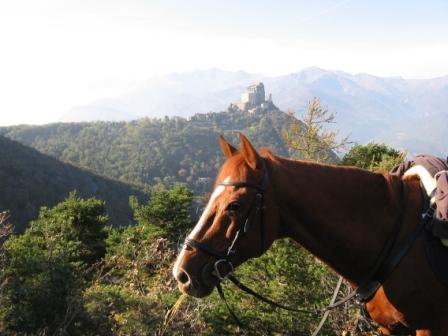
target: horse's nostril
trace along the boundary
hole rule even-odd
[[[184,271],[180,271],[177,275],[177,279],[180,283],[184,284],[188,283],[190,279],[189,278],[188,274]]]

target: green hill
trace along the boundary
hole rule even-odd
[[[17,231],[22,231],[30,220],[36,218],[40,206],[52,206],[62,201],[71,191],[76,190],[81,197],[89,197],[93,196],[106,201],[107,209],[111,223],[115,225],[128,225],[132,219],[132,212],[128,205],[129,195],[137,195],[143,198],[143,193],[137,188],[96,175],[86,170],[78,168],[68,163],[63,163],[52,157],[43,154],[34,149],[25,146],[15,141],[0,136],[0,211],[8,209],[11,213],[10,221],[15,225]]]
[[[127,224],[131,220],[127,197],[131,194],[138,194],[140,190],[149,190],[158,183],[170,188],[174,182],[183,182],[198,195],[208,192],[223,159],[217,140],[220,133],[237,146],[239,132],[244,132],[257,147],[265,146],[271,148],[277,155],[290,155],[282,140],[282,130],[289,125],[290,120],[288,115],[278,110],[250,113],[230,109],[226,112],[198,114],[187,120],[183,118],[145,119],[127,122],[58,123],[39,126],[17,126],[0,128],[0,134],[22,144],[4,139],[0,142],[0,154],[2,158],[0,169],[2,187],[0,191],[0,209],[12,209],[14,219],[22,228],[29,219],[36,215],[40,205],[50,206],[64,199],[69,191],[76,189],[81,196],[96,196],[107,201],[112,224]]]
[[[98,174],[127,183],[148,186],[162,182],[178,181],[187,183],[189,187],[196,191],[209,190],[210,182],[214,177],[222,161],[217,139],[219,134],[223,134],[231,141],[237,144],[238,132],[244,132],[256,146],[268,146],[280,155],[289,155],[282,141],[281,132],[288,124],[288,115],[277,110],[253,113],[230,110],[225,112],[217,113],[198,114],[187,120],[182,118],[144,119],[128,122],[61,123],[40,126],[17,126],[0,129],[0,133],[6,136],[54,157],[62,161],[86,168]]]

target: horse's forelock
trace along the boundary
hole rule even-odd
[[[241,180],[245,179],[248,170],[250,169],[245,162],[243,155],[240,153],[238,153],[233,156],[227,159],[223,164],[217,176],[216,183],[220,183],[223,178],[230,176],[232,180],[236,181],[237,180]],[[259,149],[260,156],[264,159],[270,161],[276,161],[276,157],[271,150],[266,148]]]
[[[223,178],[229,177],[233,180],[239,180],[244,174],[246,168],[244,162],[244,157],[239,153],[227,159],[223,164],[217,176],[216,183],[220,183]]]

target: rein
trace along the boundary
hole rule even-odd
[[[218,183],[219,186],[255,189],[257,192],[243,220],[239,226],[231,243],[226,251],[219,251],[212,247],[191,238],[186,238],[184,245],[199,250],[204,253],[215,258],[213,275],[221,281],[228,279],[237,287],[248,294],[274,307],[294,312],[314,315],[325,314],[312,335],[317,335],[324,323],[330,311],[355,298],[364,305],[372,298],[378,289],[404,257],[413,245],[425,226],[433,216],[434,208],[430,206],[422,216],[421,222],[404,243],[397,246],[397,242],[402,228],[406,205],[408,200],[408,191],[405,182],[401,181],[401,202],[400,211],[390,235],[384,244],[374,266],[361,284],[347,296],[335,302],[342,282],[342,277],[340,277],[329,305],[322,309],[316,309],[312,310],[285,306],[263,296],[243,284],[232,274],[222,275],[219,266],[225,262],[230,268],[230,274],[235,269],[231,261],[231,256],[236,253],[235,245],[242,236],[247,233],[253,220],[260,215],[260,230],[261,252],[264,252],[265,240],[264,200],[264,196],[269,180],[268,170],[263,159],[263,178],[259,185],[247,181],[225,182]],[[220,297],[224,302],[230,314],[239,326],[243,328],[243,325],[232,310],[226,299],[220,281],[216,286]]]
[[[251,223],[259,213],[260,217],[260,235],[261,247],[260,251],[263,252],[265,244],[265,234],[263,210],[265,209],[264,204],[264,195],[269,181],[269,177],[265,162],[263,160],[263,178],[260,185],[245,181],[227,182],[223,182],[216,184],[222,186],[230,186],[236,188],[248,188],[255,189],[257,192],[246,214],[242,225],[239,226],[233,239],[227,251],[219,251],[210,246],[191,238],[186,238],[184,245],[199,250],[204,253],[217,259],[214,264],[214,270],[212,274],[222,281],[226,278],[230,280],[236,287],[250,295],[274,307],[298,313],[303,313],[313,315],[318,315],[326,312],[346,302],[347,300],[334,304],[342,282],[342,277],[340,277],[331,302],[329,306],[322,310],[315,310],[295,308],[280,304],[270,299],[265,297],[243,284],[241,281],[231,274],[223,276],[218,268],[221,263],[227,263],[231,269],[230,273],[235,269],[230,260],[231,256],[236,252],[234,247],[239,238],[243,235],[248,232]],[[231,308],[226,299],[220,282],[216,285],[219,296],[224,302],[230,314],[238,325],[243,328],[243,325]],[[316,336],[329,314],[324,314],[324,316],[313,334]]]
[[[245,285],[241,281],[231,274],[223,276],[218,268],[221,263],[227,263],[231,269],[230,273],[235,269],[230,259],[236,251],[234,247],[236,243],[243,235],[247,233],[253,220],[260,214],[260,239],[261,243],[260,250],[263,253],[265,244],[265,226],[263,213],[264,209],[264,196],[269,180],[268,172],[264,160],[263,162],[263,178],[260,185],[244,181],[228,182],[223,182],[216,184],[220,186],[230,186],[236,188],[248,188],[255,189],[257,192],[251,203],[250,207],[246,213],[245,218],[239,226],[231,243],[227,251],[219,251],[205,244],[191,238],[186,238],[184,245],[193,248],[197,249],[217,259],[214,264],[214,271],[211,273],[221,281],[228,279],[241,290],[262,301],[274,307],[289,311],[316,315],[320,314],[320,310],[299,309],[283,305],[261,295]],[[220,282],[216,285],[219,296],[224,302],[229,312],[237,324],[243,328],[243,325],[231,308],[226,299]]]

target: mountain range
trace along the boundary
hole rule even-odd
[[[351,140],[359,143],[382,142],[399,149],[405,149],[411,154],[425,152],[445,156],[448,149],[444,141],[445,127],[448,123],[448,76],[431,79],[406,79],[398,77],[381,77],[365,74],[354,75],[340,71],[331,71],[313,67],[287,75],[272,77],[240,71],[234,72],[213,69],[171,74],[147,80],[134,90],[115,98],[98,100],[88,105],[75,107],[64,116],[60,121],[82,121],[105,120],[112,121],[137,119],[143,117],[152,117],[175,116],[190,117],[194,114],[225,110],[232,103],[237,102],[247,86],[255,82],[263,81],[267,93],[272,93],[274,103],[283,111],[292,110],[302,115],[312,97],[318,97],[326,108],[336,113],[336,127],[343,134],[350,134]]]

